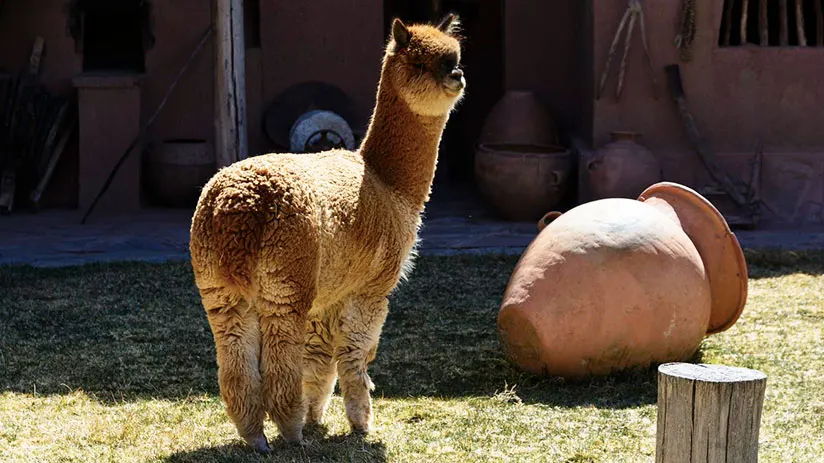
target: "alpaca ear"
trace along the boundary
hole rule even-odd
[[[458,27],[460,23],[459,19],[456,14],[450,13],[445,17],[444,17],[437,27],[440,30],[445,33],[450,34]]]
[[[392,36],[394,41],[396,45],[396,49],[401,49],[406,47],[409,43],[411,35],[407,27],[399,18],[395,18],[392,25]]]

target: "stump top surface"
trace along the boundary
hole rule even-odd
[[[712,382],[741,382],[765,380],[767,376],[761,371],[745,368],[721,365],[701,364],[694,364],[677,362],[664,364],[659,366],[658,371],[663,374],[697,381]]]

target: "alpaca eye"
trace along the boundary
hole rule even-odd
[[[448,60],[441,63],[441,70],[444,75],[446,75],[450,73],[455,67],[455,63]]]
[[[425,64],[421,63],[417,63],[416,65],[415,63],[415,68],[422,73],[425,72],[426,72],[427,69]]]
[[[443,75],[448,75],[454,69],[457,67],[457,59],[452,58],[451,57],[441,61],[440,68]]]

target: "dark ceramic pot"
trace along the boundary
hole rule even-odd
[[[634,199],[648,186],[662,180],[662,172],[660,164],[656,157],[650,150],[638,143],[640,133],[615,131],[610,133],[611,142],[605,145],[597,151],[593,159],[587,163],[587,175],[590,195],[593,200],[608,198],[625,198]]]
[[[216,173],[216,162],[214,152],[210,144],[203,140],[184,140],[168,140],[150,149],[144,165],[144,182],[149,198],[154,204],[164,207],[193,207],[196,203],[203,185]]]
[[[516,143],[525,143],[543,145],[558,145],[558,131],[552,114],[543,106],[532,91],[507,91],[490,111],[485,120],[478,142],[487,144]]]
[[[477,185],[484,197],[503,219],[514,221],[536,221],[548,210],[557,206],[567,192],[572,165],[571,151],[560,146],[527,144],[482,144],[477,147],[474,168]]]

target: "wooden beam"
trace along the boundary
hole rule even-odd
[[[245,55],[243,9],[243,0],[214,0],[213,20],[216,37],[215,44],[215,143],[217,167],[221,168],[248,157],[247,122],[245,82]]]
[[[767,377],[764,373],[750,369],[717,365],[678,363],[669,363],[658,367],[658,405],[656,463],[715,463],[730,462],[755,463],[758,459],[758,438]]]
[[[743,0],[742,7],[741,19],[740,24],[740,44],[744,45],[748,43],[748,22],[749,4],[749,0]]]
[[[796,23],[798,42],[799,46],[807,46],[806,36],[805,29],[805,21],[803,11],[803,0],[795,0],[795,7]]]

